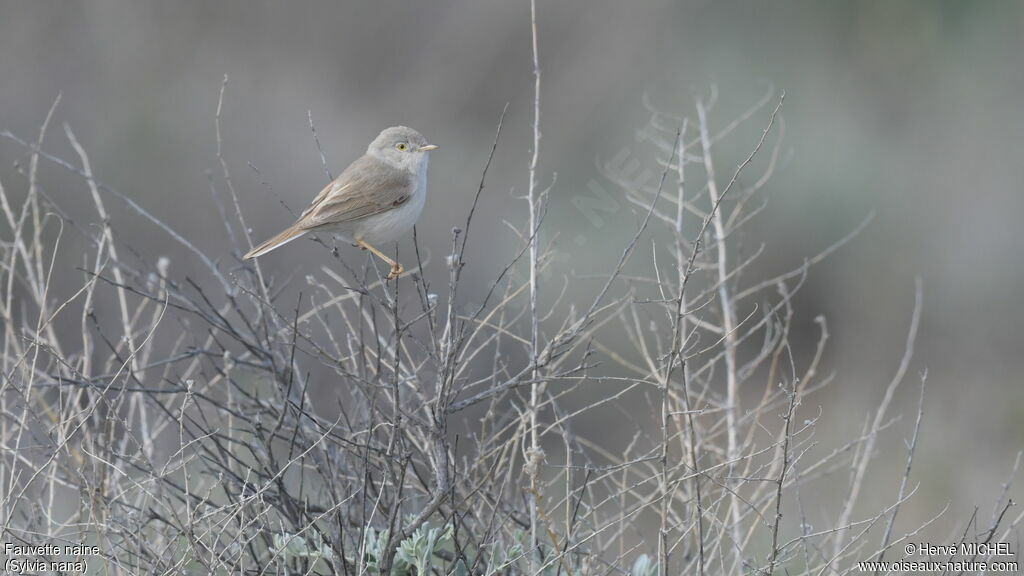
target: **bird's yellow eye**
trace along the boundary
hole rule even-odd
[[[402,142],[397,144],[396,147],[399,151],[405,151],[409,148],[408,147],[406,143]]]

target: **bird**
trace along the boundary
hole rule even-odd
[[[390,266],[388,280],[397,278],[404,270],[403,266],[383,253],[377,246],[397,240],[414,225],[422,213],[427,193],[428,152],[439,147],[430,143],[416,130],[403,126],[395,126],[383,130],[369,145],[365,154],[350,164],[341,174],[318,193],[310,205],[291,226],[257,246],[244,255],[244,260],[257,258],[309,233],[328,233],[372,253]]]

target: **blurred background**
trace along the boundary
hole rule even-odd
[[[624,151],[647,167],[656,167],[654,150],[636,136],[651,116],[643,101],[666,113],[693,116],[695,98],[720,91],[711,126],[721,128],[763,97],[769,85],[785,91],[783,163],[767,187],[768,206],[746,233],[767,248],[747,278],[789,270],[851,231],[872,211],[876,215],[864,232],[813,271],[797,300],[796,345],[813,353],[816,314],[827,315],[831,337],[824,364],[838,375],[833,387],[812,399],[822,406],[821,442],[832,444],[858,434],[899,363],[914,301],[914,277],[922,277],[925,302],[917,351],[891,413],[906,415],[887,432],[878,477],[869,479],[866,501],[888,502],[897,488],[916,408],[918,372],[928,371],[926,414],[913,479],[923,486],[904,510],[906,524],[918,524],[950,502],[946,519],[961,526],[977,504],[984,519],[1024,442],[1024,309],[1018,303],[1024,284],[1023,179],[1024,5],[1016,2],[697,2],[586,0],[538,1],[542,84],[540,185],[553,184],[545,238],[564,250],[566,271],[581,275],[607,272],[638,219],[599,167]],[[58,124],[67,122],[89,152],[97,178],[138,201],[230,267],[246,246],[230,245],[210,195],[209,173],[220,177],[214,119],[223,77],[229,75],[222,114],[223,153],[255,241],[282,229],[304,207],[327,180],[308,122],[310,111],[331,172],[336,176],[386,125],[409,124],[442,148],[431,156],[430,201],[418,226],[419,243],[436,256],[447,250],[451,228],[464,222],[503,107],[510,106],[480,213],[466,276],[482,286],[491,280],[516,237],[501,221],[522,221],[530,151],[533,92],[529,1],[309,2],[98,0],[78,3],[3,0],[0,16],[0,128],[32,140],[55,97],[63,95],[46,149],[64,158],[75,158]],[[115,228],[145,258],[167,255],[181,274],[198,267],[148,223],[111,202]],[[79,223],[97,221],[83,183],[51,167],[42,185]],[[264,258],[265,269],[280,279],[301,277],[332,261],[325,252],[292,246]],[[725,179],[753,146],[768,119],[763,112],[722,144],[719,173]],[[596,225],[572,203],[593,181],[622,201]],[[11,189],[26,151],[0,140],[0,180]]]

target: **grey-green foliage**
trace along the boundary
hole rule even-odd
[[[385,548],[389,539],[389,530],[384,530],[379,532],[372,527],[368,527],[364,534],[364,548],[363,553],[365,561],[365,565],[367,573],[376,575],[380,575],[380,568],[379,564],[383,559]],[[396,557],[391,570],[391,575],[403,576],[409,573],[409,566],[403,563],[400,565],[400,560]]]
[[[631,576],[656,576],[658,572],[658,563],[654,561],[651,557],[646,554],[641,554],[634,562],[631,572]]]
[[[528,536],[523,530],[516,530],[513,539],[515,543],[506,550],[502,551],[497,547],[493,548],[485,576],[505,574],[507,569],[515,566],[519,569],[516,573],[530,573],[530,569],[526,555],[526,544]],[[560,553],[552,549],[546,549],[546,556],[539,547],[536,552],[536,559],[538,563],[542,567],[538,574],[542,576],[563,576],[569,573],[580,573],[580,567],[573,562],[573,555]]]
[[[646,554],[641,554],[633,563],[633,570],[630,571],[630,576],[656,576],[657,572],[657,563]]]
[[[402,541],[397,548],[389,576],[419,576],[430,574],[436,553],[451,542],[452,534],[452,527],[440,528],[423,525],[414,532],[412,536]],[[386,545],[389,539],[389,531],[385,530],[379,532],[371,527],[366,530],[364,537],[364,557],[367,574],[381,575],[380,563],[383,559]]]
[[[401,542],[396,550],[390,576],[423,576],[431,573],[438,552],[451,544],[453,532],[451,526],[442,528],[425,525],[415,531],[413,535]],[[525,560],[524,550],[522,542],[526,535],[518,531],[512,544],[506,547],[495,545],[491,548],[482,576],[495,576],[506,573],[512,567]],[[364,534],[364,558],[366,573],[380,576],[380,566],[388,540],[388,530],[378,531],[369,527]],[[461,559],[454,566],[453,576],[469,576],[469,569]],[[557,573],[558,563],[552,563],[544,573],[553,575]]]
[[[300,558],[314,560],[323,559],[329,562],[333,561],[334,557],[333,551],[318,531],[308,535],[281,533],[273,535],[273,553],[281,556],[286,559],[293,558]]]
[[[452,535],[452,526],[448,526],[443,530],[439,528],[430,528],[425,525],[417,529],[412,536],[400,543],[396,556],[396,565],[400,559],[405,563],[414,567],[416,576],[429,575],[433,564],[434,553],[450,542]]]
[[[490,555],[488,558],[486,569],[484,576],[493,576],[501,573],[524,557],[523,549],[520,538],[517,538],[517,541],[506,549],[496,545],[492,547]],[[517,537],[521,537],[521,534],[517,533]]]

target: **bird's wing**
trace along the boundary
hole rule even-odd
[[[318,205],[330,194],[334,191],[341,191],[337,184],[339,180],[335,179],[323,188],[317,195],[308,207],[301,214],[300,219],[305,217],[318,207]]]
[[[310,207],[305,210],[296,224],[299,228],[307,230],[329,224],[337,224],[360,219],[389,210],[407,202],[412,188],[412,176],[408,171],[399,169],[371,156],[363,156],[354,162],[337,178],[317,195]]]

